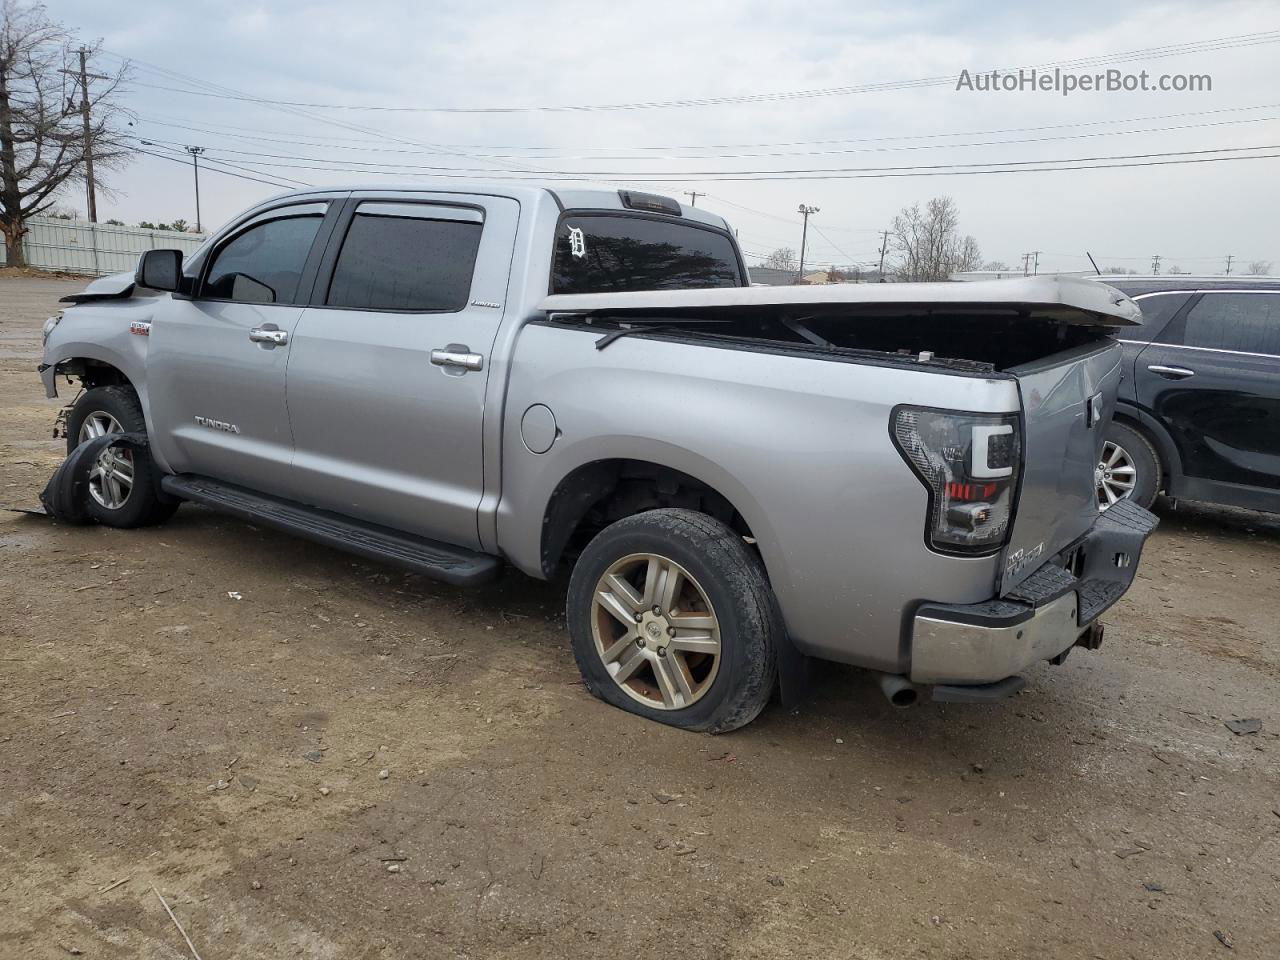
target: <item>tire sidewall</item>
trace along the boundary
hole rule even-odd
[[[610,704],[649,719],[692,730],[704,730],[715,727],[743,681],[757,665],[751,658],[769,656],[764,636],[768,625],[748,622],[747,607],[732,581],[713,566],[692,542],[637,522],[627,529],[607,537],[608,528],[595,538],[577,561],[570,583],[567,606],[568,626],[576,659],[590,691]],[[676,562],[693,576],[706,593],[720,625],[721,659],[711,687],[696,703],[679,710],[657,710],[631,697],[614,682],[596,649],[591,626],[591,610],[596,584],[607,568],[624,556],[641,553],[656,554]]]
[[[95,520],[105,525],[126,528],[146,525],[156,521],[164,511],[156,493],[157,484],[153,462],[147,450],[134,450],[133,454],[134,470],[134,484],[124,505],[117,509],[106,508],[88,496],[87,512]],[[124,432],[146,433],[146,424],[136,394],[124,387],[98,387],[88,391],[77,401],[68,418],[67,425],[68,453],[79,444],[80,430],[85,420],[93,413],[100,412],[108,414],[118,422]]]
[[[1105,439],[1120,446],[1129,454],[1137,472],[1135,486],[1128,499],[1144,507],[1150,507],[1157,495],[1161,484],[1161,465],[1158,455],[1150,442],[1134,429],[1123,423],[1113,421],[1107,429]]]

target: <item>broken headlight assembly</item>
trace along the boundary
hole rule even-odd
[[[1021,438],[1017,414],[981,414],[902,405],[893,410],[890,432],[897,449],[929,491],[929,513],[925,532],[929,546],[941,552],[968,555],[990,553],[1002,547],[1008,539],[1021,463]]]
[[[49,337],[62,318],[62,312],[59,312],[47,318],[42,327],[41,336],[42,346],[47,344]]]

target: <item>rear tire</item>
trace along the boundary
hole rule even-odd
[[[588,690],[606,702],[643,717],[683,728],[719,734],[751,723],[769,701],[776,679],[776,652],[785,630],[775,599],[759,559],[729,526],[704,514],[685,509],[658,509],[628,517],[607,527],[590,542],[574,567],[568,591],[567,620],[575,657]]]
[[[1160,458],[1152,443],[1142,434],[1123,422],[1113,421],[1107,428],[1102,459],[1099,465],[1098,490],[1099,510],[1105,510],[1114,500],[1129,499],[1146,509],[1152,505],[1162,485],[1163,478]]]
[[[89,515],[101,524],[119,528],[134,528],[162,523],[173,515],[180,503],[160,495],[158,475],[154,469],[149,451],[112,448],[95,464],[87,507]],[[68,416],[67,443],[69,453],[85,440],[104,433],[121,432],[146,433],[146,422],[137,394],[130,386],[114,385],[90,389],[81,396]]]

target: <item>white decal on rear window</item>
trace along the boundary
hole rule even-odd
[[[585,255],[585,237],[582,229],[577,227],[569,227],[569,233],[570,251],[575,258],[583,258]]]

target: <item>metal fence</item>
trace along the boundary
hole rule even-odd
[[[98,276],[135,270],[139,253],[151,249],[179,249],[188,255],[203,242],[205,236],[165,230],[152,230],[53,218],[36,217],[27,221],[28,233],[24,239],[24,249],[28,265],[37,269],[53,270]],[[0,244],[0,266],[5,265],[6,259],[3,244]]]

